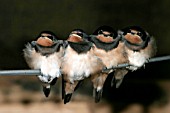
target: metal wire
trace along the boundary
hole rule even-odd
[[[161,61],[170,60],[170,55],[166,56],[157,57],[149,59],[147,63],[157,62]],[[124,68],[130,66],[130,64],[126,63],[124,64],[120,64],[116,66],[110,67],[112,68],[107,68],[103,69],[103,72],[106,72],[113,69]]]
[[[18,75],[16,76],[31,75],[37,75],[41,74],[40,70],[0,70],[0,76],[15,76]],[[156,62],[161,61],[170,60],[170,55],[168,56],[157,57],[149,59],[148,63]],[[119,65],[115,67],[109,68],[104,69],[103,71],[107,71],[112,69],[123,68],[129,66],[130,66],[130,65],[126,63],[127,64],[119,64]]]
[[[18,75],[16,76],[29,75],[39,75],[41,73],[40,70],[1,70],[0,72],[0,76],[13,76]]]
[[[166,56],[159,57],[151,58],[148,63],[156,62],[161,61],[170,60],[170,55]]]

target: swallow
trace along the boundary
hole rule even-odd
[[[130,26],[121,30],[122,40],[124,44],[125,55],[126,55],[128,61],[127,62],[131,65],[125,69],[122,70],[120,69],[122,71],[117,71],[114,76],[115,82],[116,80],[117,87],[119,87],[124,77],[128,72],[129,71],[135,71],[140,68],[146,65],[144,64],[147,63],[150,58],[156,55],[157,48],[155,38],[148,33],[147,31],[142,28],[138,26]]]
[[[81,29],[75,29],[71,31],[67,40],[67,46],[65,49],[65,53],[63,57],[63,62],[61,68],[63,76],[63,80],[64,84],[63,91],[64,104],[68,103],[71,99],[73,92],[77,89],[80,82],[84,80],[84,79],[101,72],[104,67],[103,63],[102,62],[99,58],[94,55],[92,48],[93,48],[92,43],[88,41],[88,37],[90,37]]]
[[[30,43],[26,44],[26,48],[24,50],[23,48],[24,56],[26,62],[31,69],[40,69],[41,74],[36,76],[38,77],[38,79],[42,82],[43,90],[44,93],[46,97],[48,97],[50,93],[51,87],[51,85],[54,85],[59,77],[61,76],[61,69],[60,71],[61,63],[61,59],[63,55],[64,51],[63,53],[62,41],[57,39],[56,35],[53,32],[49,31],[42,31],[38,36],[36,40],[37,41],[33,41]]]
[[[125,63],[126,59],[123,47],[123,43],[120,43],[121,39],[121,38],[118,34],[112,27],[104,25],[105,26],[101,26],[94,31],[93,35],[91,35],[91,37],[90,41],[94,44],[94,48],[93,49],[96,56],[100,58],[106,67],[107,68],[112,68],[113,66],[117,66],[118,64]],[[94,100],[97,102],[99,102],[102,95],[103,87],[104,84],[106,79],[111,72],[115,71],[116,70],[111,70],[107,72],[104,72],[100,73],[100,76],[96,76],[95,81],[96,79],[97,84],[95,94],[97,98]]]

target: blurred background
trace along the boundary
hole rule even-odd
[[[104,0],[106,1],[92,0],[89,1],[85,0],[32,0],[27,1],[21,0],[1,0],[0,7],[0,41],[1,45],[0,50],[0,70],[19,69],[29,69],[23,57],[23,49],[26,43],[34,40],[41,31],[46,30],[52,31],[61,39],[66,39],[71,30],[76,28],[80,28],[90,34],[98,27],[102,25],[107,25],[111,26],[116,30],[132,25],[139,25],[145,29],[156,38],[158,49],[157,56],[170,55],[170,2],[169,0],[127,0],[129,1],[121,0]],[[10,76],[0,76],[0,113],[32,113],[36,111],[36,113],[45,113],[50,112],[61,113],[98,113],[102,112],[109,113],[170,113],[170,105],[169,101],[170,97],[170,61],[163,61],[148,64],[143,68],[126,76],[123,83],[119,89],[111,88],[109,82],[109,77],[105,85],[102,102],[95,104],[92,97],[92,90],[91,85],[87,80],[78,91],[74,93],[72,100],[69,104],[64,105],[61,99],[61,81],[59,80],[54,88],[52,93],[49,98],[45,98],[44,96],[39,82],[35,76],[18,76],[14,77]],[[86,90],[80,90],[82,89],[88,89]]]

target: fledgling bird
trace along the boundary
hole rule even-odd
[[[61,67],[63,75],[64,83],[64,92],[63,96],[64,100],[64,104],[68,103],[70,100],[72,96],[72,94],[78,86],[79,83],[86,78],[87,78],[93,75],[100,73],[104,67],[103,63],[102,62],[99,58],[94,55],[92,48],[92,43],[88,41],[88,37],[89,37],[83,30],[79,29],[74,29],[70,34],[67,40],[67,46],[65,49],[65,53],[63,57],[62,67]]]
[[[46,97],[48,97],[50,93],[51,87],[51,85],[54,85],[59,77],[61,76],[61,70],[60,72],[61,63],[61,59],[63,55],[64,52],[62,44],[62,41],[57,39],[56,35],[53,32],[49,31],[42,31],[37,38],[36,41],[32,41],[32,42],[27,44],[25,49],[23,50],[24,54],[24,57],[29,67],[33,69],[40,69],[41,73],[40,75],[37,75],[38,79],[42,82],[43,87],[43,91]]]
[[[106,68],[112,68],[113,66],[117,66],[118,64],[125,63],[125,61],[127,61],[124,55],[123,43],[120,43],[121,38],[122,37],[118,36],[117,30],[116,32],[112,27],[104,25],[105,26],[100,26],[99,28],[94,31],[93,35],[91,35],[91,39],[90,39],[94,44],[94,51],[95,55],[99,57],[106,66]],[[101,95],[102,97],[103,86],[108,75],[113,71],[115,71],[116,70],[112,70],[109,72],[102,72],[100,76],[96,76],[96,80],[98,80],[98,85],[96,91],[95,91],[98,96],[96,96],[96,102],[99,102],[100,100]]]
[[[121,71],[119,71],[114,75],[116,83],[119,86],[121,83],[124,77],[128,72],[130,69],[130,71],[134,71],[140,68],[145,65],[151,57],[155,56],[157,49],[155,40],[152,35],[151,37],[149,34],[149,33],[142,28],[138,26],[130,26],[121,30],[122,34],[121,34],[123,39],[124,47],[127,59],[128,59],[128,63],[131,65],[126,69],[124,67],[124,71],[127,73],[121,73]]]

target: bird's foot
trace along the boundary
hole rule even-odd
[[[68,93],[70,94],[66,94],[64,97],[64,104],[68,103],[71,99],[72,95],[72,93]]]

